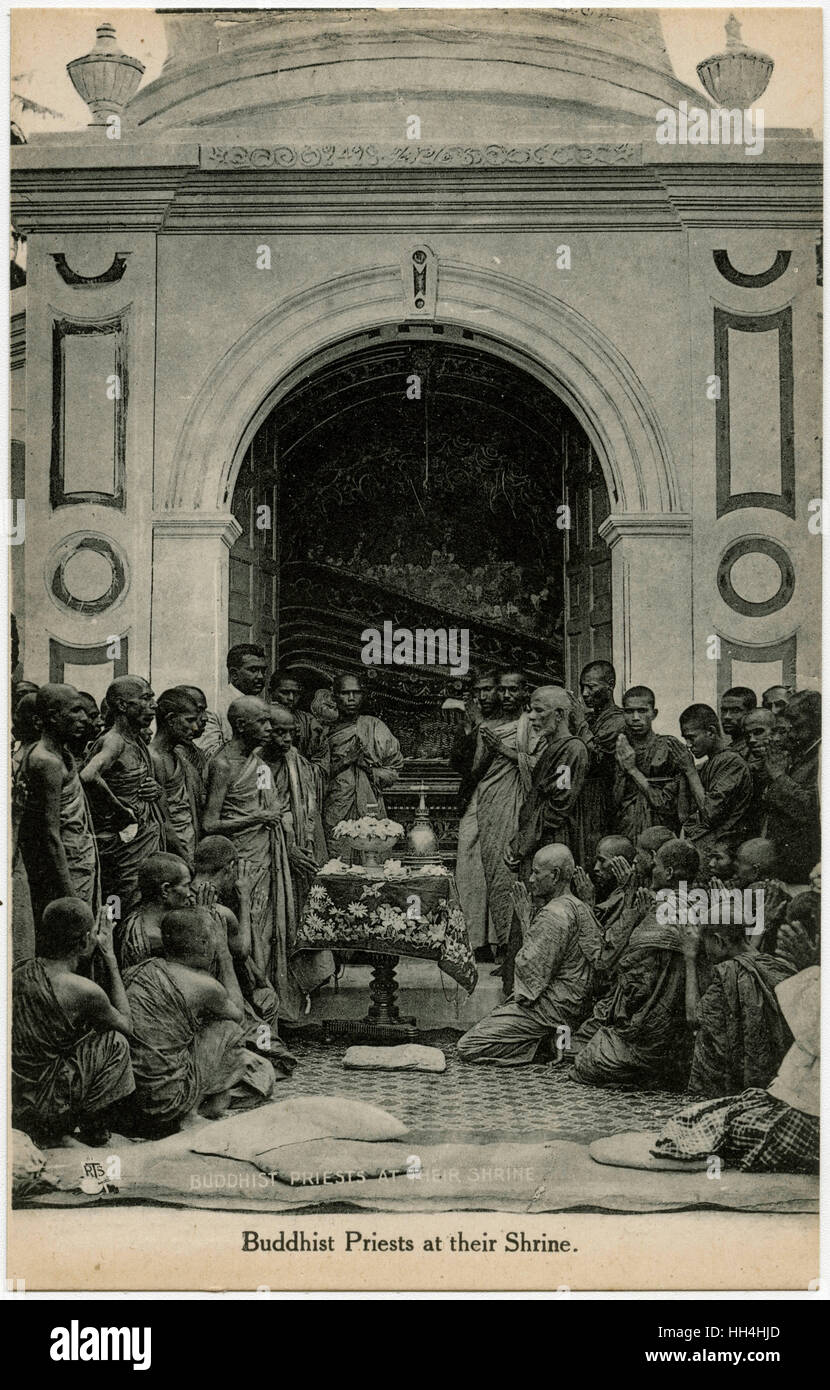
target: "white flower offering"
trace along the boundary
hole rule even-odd
[[[379,819],[372,814],[352,820],[343,820],[336,825],[333,834],[333,839],[360,840],[375,840],[380,842],[395,841],[403,835],[403,826],[387,818]]]

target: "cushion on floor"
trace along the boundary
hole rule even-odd
[[[354,1046],[348,1048],[343,1058],[343,1066],[348,1069],[410,1070],[440,1073],[446,1071],[446,1059],[444,1053],[438,1048],[415,1044],[405,1044],[390,1047]]]
[[[364,1101],[332,1096],[309,1096],[272,1103],[250,1112],[213,1123],[194,1132],[190,1146],[193,1152],[223,1155],[239,1159],[256,1161],[257,1156],[279,1147],[322,1138],[342,1138],[368,1141],[394,1140],[405,1134],[407,1127],[391,1114]]]
[[[256,1166],[289,1186],[318,1185],[334,1187],[359,1183],[366,1179],[405,1173],[420,1162],[410,1154],[408,1145],[343,1139],[320,1139],[297,1144],[284,1145],[258,1155],[255,1160]]]
[[[594,1161],[605,1165],[661,1171],[696,1172],[707,1170],[707,1158],[675,1159],[668,1157],[657,1157],[650,1152],[660,1132],[624,1132],[609,1137],[596,1140],[589,1145],[589,1154]]]

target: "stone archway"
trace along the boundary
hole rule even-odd
[[[614,658],[624,682],[646,679],[639,636],[631,623],[631,612],[652,613],[654,574],[660,574],[663,610],[678,637],[669,641],[672,659],[691,675],[688,630],[691,601],[690,524],[670,450],[656,411],[636,373],[616,345],[571,306],[512,277],[458,263],[440,261],[435,322],[474,333],[495,356],[516,363],[553,391],[582,425],[602,467],[611,507],[600,534],[612,549]],[[228,552],[241,530],[229,511],[233,487],[247,449],[260,424],[306,372],[309,359],[333,358],[353,349],[356,338],[401,323],[406,317],[399,264],[338,276],[302,289],[256,321],[215,365],[187,413],[155,512],[154,535],[158,590],[178,587],[195,620],[188,633],[158,604],[153,613],[153,669],[157,684],[186,668],[197,673],[213,699],[222,683],[228,614]]]

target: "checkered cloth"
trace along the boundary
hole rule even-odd
[[[653,1146],[652,1153],[661,1157],[689,1158],[720,1154],[728,1165],[747,1171],[772,1171],[817,1173],[819,1164],[819,1119],[799,1111],[770,1095],[766,1090],[751,1088],[736,1096],[705,1101],[687,1107],[671,1117]]]

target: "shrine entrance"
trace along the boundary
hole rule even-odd
[[[451,732],[440,706],[462,688],[447,667],[362,666],[361,632],[391,622],[396,628],[468,628],[472,667],[522,668],[536,682],[557,679],[573,684],[587,659],[612,656],[610,552],[597,531],[611,509],[605,478],[589,436],[570,408],[514,354],[504,357],[484,335],[450,325],[403,325],[370,330],[306,362],[301,378],[266,416],[252,437],[236,480],[231,508],[243,531],[230,553],[229,644],[250,640],[264,645],[272,667],[298,668],[309,692],[342,671],[358,671],[368,683],[367,708],[390,724],[412,766],[445,764]]]

